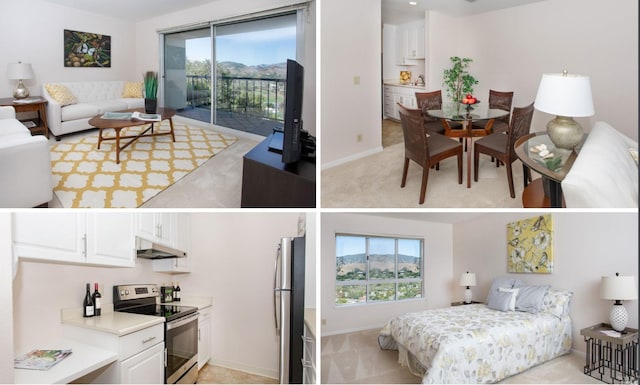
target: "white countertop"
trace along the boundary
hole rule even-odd
[[[316,336],[316,309],[314,308],[305,308],[304,311],[304,319],[307,326],[310,330],[314,337]]]
[[[424,91],[426,91],[426,86],[424,85],[404,84],[400,84],[399,82],[394,82],[386,81],[385,80],[384,85],[402,87],[418,89]]]
[[[200,310],[212,306],[212,297],[200,297],[194,296],[192,297],[182,297],[180,301],[168,303],[162,303],[160,304],[170,305],[187,306],[196,307]]]
[[[118,354],[115,352],[94,347],[71,340],[61,340],[54,343],[48,343],[35,347],[28,351],[16,353],[16,357],[36,349],[40,350],[51,349],[61,350],[68,349],[72,349],[72,354],[67,357],[48,370],[38,370],[14,369],[14,383],[21,383],[37,384],[44,383],[50,384],[57,383],[68,383],[115,361],[118,359]]]
[[[62,313],[62,323],[108,333],[114,334],[120,336],[126,335],[158,324],[164,323],[164,317],[153,316],[119,312],[107,311],[103,310],[100,316],[85,318],[74,309],[65,309]]]

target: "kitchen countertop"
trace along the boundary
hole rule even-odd
[[[199,297],[196,296],[192,297],[185,297],[181,298],[181,301],[176,302],[164,303],[160,303],[166,305],[172,305],[197,307],[199,311],[200,310],[212,306],[212,297]]]
[[[62,323],[117,335],[122,336],[159,324],[164,323],[164,318],[155,316],[119,312],[115,312],[108,308],[102,310],[102,315],[94,317],[84,318],[78,309],[63,309],[62,314]]]
[[[81,377],[113,362],[117,361],[119,355],[115,352],[98,348],[71,340],[61,340],[54,343],[47,343],[24,352],[17,353],[16,356],[20,356],[32,350],[54,349],[58,350],[71,349],[73,353],[48,370],[44,371],[40,370],[14,369],[14,383],[20,383],[37,384],[44,383],[48,384],[59,383],[69,383]]]
[[[384,85],[401,87],[412,88],[421,90],[425,91],[426,90],[426,86],[424,85],[404,84],[400,84],[399,82],[394,82],[386,81],[385,80]]]
[[[307,326],[315,338],[316,334],[316,309],[314,308],[305,308],[304,311],[304,319]]]

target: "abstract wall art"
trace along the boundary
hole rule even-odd
[[[64,67],[75,67],[79,68],[96,67],[108,68],[111,67],[111,36],[93,33],[73,31],[64,29]]]

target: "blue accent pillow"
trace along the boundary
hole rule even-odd
[[[511,292],[498,291],[490,297],[487,304],[488,308],[499,311],[506,312],[510,310],[510,304],[515,293]]]
[[[548,285],[543,285],[539,286],[523,286],[519,287],[519,291],[516,300],[515,309],[519,311],[529,312],[534,314],[539,312],[542,310],[544,298],[550,286]]]

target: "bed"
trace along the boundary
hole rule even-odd
[[[391,319],[379,334],[380,348],[399,350],[399,363],[408,367],[414,375],[422,376],[422,383],[493,383],[570,352],[571,346],[571,320],[569,314],[571,292],[552,290],[547,290],[538,312],[495,310],[484,304],[464,305],[405,314]]]

